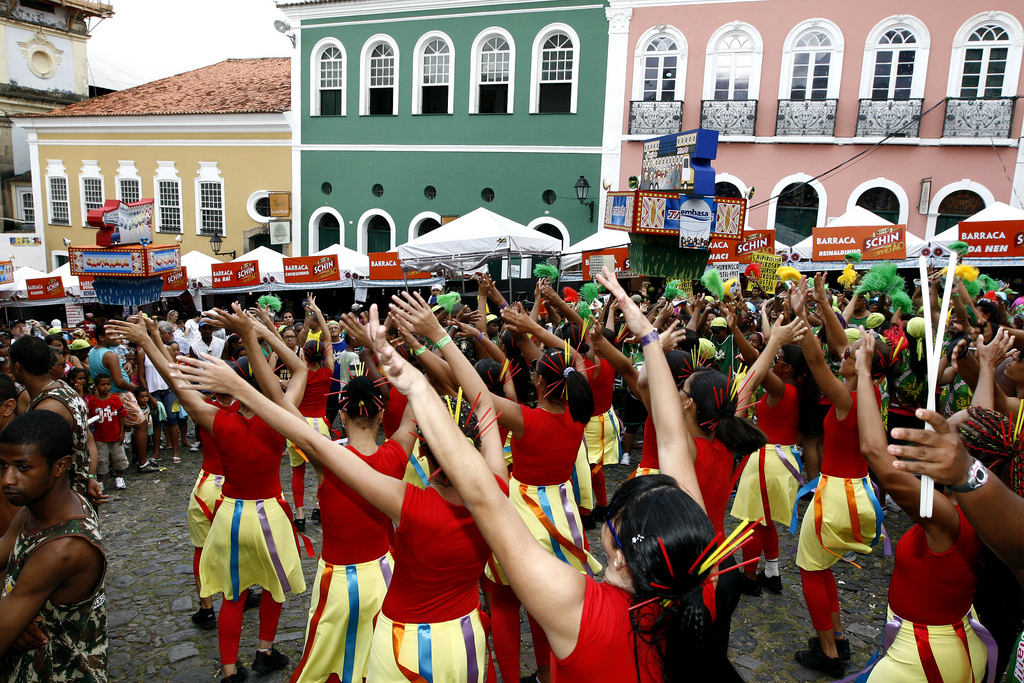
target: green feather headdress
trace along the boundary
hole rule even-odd
[[[725,292],[723,283],[720,275],[716,268],[709,268],[701,278],[702,285],[718,300],[724,299]]]
[[[558,279],[560,274],[558,268],[546,263],[538,263],[533,270],[533,275],[538,278],[546,278],[553,282]]]
[[[679,297],[682,293],[680,289],[681,280],[673,280],[666,283],[665,296],[666,300],[673,301]]]
[[[267,308],[276,314],[281,311],[282,305],[281,299],[274,295],[264,295],[258,298],[257,304],[261,307]]]
[[[949,249],[957,253],[960,259],[966,258],[969,252],[969,245],[965,242],[961,241],[957,241],[949,245]]]

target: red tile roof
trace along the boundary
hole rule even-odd
[[[257,59],[233,59],[131,88],[75,103],[66,107],[30,116],[47,117],[125,116],[213,114],[254,113],[280,113],[290,110],[291,75],[290,58],[261,58]]]

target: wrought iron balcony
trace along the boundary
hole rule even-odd
[[[858,137],[890,136],[915,138],[919,136],[920,118],[923,106],[923,99],[911,99],[903,100],[887,99],[883,100],[861,99],[856,133]]]
[[[834,136],[837,100],[833,99],[825,100],[779,100],[778,105],[776,132],[776,136]]]
[[[1014,112],[1015,98],[1010,97],[1004,98],[946,98],[946,112],[943,130],[943,137],[977,138],[981,137],[1004,138],[1010,137]]]
[[[683,101],[631,101],[629,121],[629,135],[642,134],[656,136],[677,133],[681,133],[681,117]]]
[[[757,110],[757,100],[702,100],[701,127],[709,129],[717,130],[723,135],[734,135],[753,136]]]

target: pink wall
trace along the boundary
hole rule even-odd
[[[688,46],[682,130],[699,127],[708,40],[719,28],[736,20],[750,24],[761,34],[764,46],[755,134],[759,137],[774,137],[784,43],[789,32],[801,21],[818,17],[833,21],[841,29],[845,43],[835,130],[836,138],[853,138],[856,132],[865,41],[876,24],[893,15],[894,4],[874,0],[857,3],[826,3],[803,0],[770,1],[635,8],[631,19],[627,71],[624,134],[628,132],[629,104],[633,90],[634,52],[643,33],[661,23],[681,30]],[[967,179],[986,187],[997,201],[1010,202],[1011,183],[1003,169],[1003,164],[1012,178],[1017,156],[1016,147],[937,146],[942,130],[950,66],[950,57],[955,33],[968,20],[983,10],[1003,10],[1024,20],[1021,5],[983,6],[972,3],[941,3],[907,0],[898,3],[899,13],[915,17],[926,25],[930,35],[923,109],[939,104],[921,120],[920,136],[926,145],[890,145],[877,149],[822,182],[827,194],[827,218],[844,214],[851,192],[864,181],[882,177],[899,184],[909,197],[908,227],[913,233],[924,236],[927,218],[916,211],[922,178],[931,177],[933,197],[945,185]],[[747,187],[756,186],[754,204],[767,199],[776,184],[790,174],[805,173],[813,177],[866,149],[867,145],[786,143],[743,143],[721,143],[715,169],[738,177]],[[623,147],[619,187],[626,187],[629,176],[640,173],[642,142],[625,141]],[[747,224],[763,228],[769,216],[767,204],[753,210]],[[1018,103],[1010,138],[1020,137],[1023,105]]]

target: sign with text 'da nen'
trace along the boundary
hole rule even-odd
[[[212,264],[212,287],[217,288],[240,287],[252,287],[261,284],[258,261],[246,261],[235,263]]]
[[[812,261],[841,261],[849,252],[860,252],[863,260],[902,260],[906,258],[906,225],[888,225],[886,226],[860,226],[831,228],[827,227],[815,227],[812,232],[813,248]]]
[[[62,279],[58,276],[56,277],[50,277],[30,279],[26,279],[27,295],[30,300],[57,299],[65,297],[65,292],[63,286]]]
[[[328,255],[283,258],[284,281],[289,284],[308,283],[313,284],[323,282],[338,281],[340,277],[337,255],[333,254]]]
[[[397,252],[372,252],[368,254],[369,260],[369,279],[374,280],[381,280],[426,279],[431,277],[431,273],[413,271],[403,274]]]
[[[1008,221],[964,221],[959,224],[959,233],[960,239],[969,245],[969,257],[1017,257],[1024,256],[1024,220],[1010,220]]]

